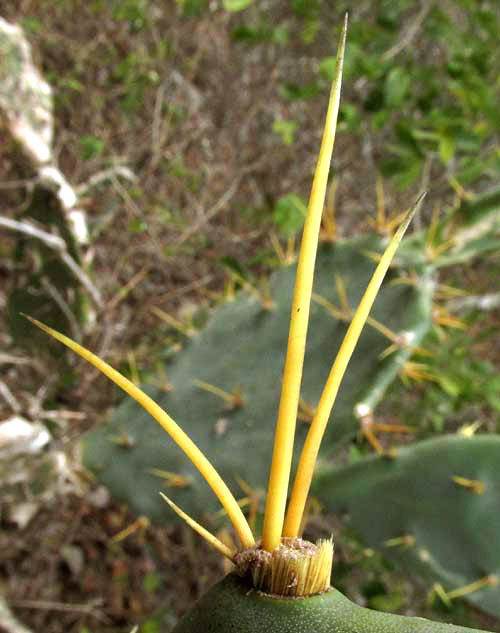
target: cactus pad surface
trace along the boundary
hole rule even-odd
[[[400,449],[394,459],[371,457],[340,469],[322,469],[318,473],[311,492],[326,508],[337,513],[347,513],[350,525],[370,547],[378,548],[430,582],[439,582],[447,592],[490,578],[482,587],[465,594],[466,598],[486,611],[498,616],[500,612],[500,551],[498,537],[500,533],[500,435],[484,435],[468,438],[457,435],[428,440]]]
[[[358,606],[334,589],[319,595],[298,599],[279,598],[263,594],[251,589],[235,575],[229,575],[209,591],[181,620],[171,633],[227,633],[231,632],[244,633],[311,633],[480,633],[479,630],[429,621],[423,618],[401,616],[378,612]]]

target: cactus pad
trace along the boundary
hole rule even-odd
[[[265,489],[271,459],[272,441],[280,392],[295,267],[278,270],[270,280],[271,309],[265,309],[256,297],[243,293],[235,300],[216,307],[204,330],[194,336],[166,369],[172,388],[169,393],[153,388],[145,389],[183,428],[213,463],[235,494],[239,496],[238,477],[255,489]],[[184,455],[136,403],[127,400],[115,411],[110,423],[104,424],[84,439],[84,462],[119,500],[126,502],[137,512],[158,520],[172,520],[172,514],[157,494],[167,485],[176,486],[174,498],[184,510],[195,516],[218,510],[218,503]],[[344,380],[323,445],[323,454],[330,454],[341,441],[351,439],[360,426],[354,412],[357,405],[374,406],[411,351],[408,347],[401,348],[381,361],[380,353],[392,343],[372,327],[366,326]],[[316,267],[315,292],[337,305],[335,275],[342,277],[350,307],[355,309],[375,266],[366,253],[384,249],[380,238],[366,236],[321,247]],[[390,284],[391,279],[401,272],[397,268],[390,272],[374,307],[373,316],[397,333],[407,332],[413,344],[417,344],[430,326],[432,280],[423,276],[416,286]],[[321,305],[312,304],[302,389],[303,401],[316,405],[347,324],[336,319]],[[194,384],[196,379],[230,392],[239,386],[242,395],[243,405],[228,411],[222,399]],[[306,423],[298,423],[297,448],[301,445],[308,427]],[[162,469],[181,477],[164,479],[151,469]]]
[[[228,633],[232,632],[245,633],[303,633],[307,632],[324,633],[482,633],[478,630],[430,621],[423,618],[402,616],[379,612],[356,605],[336,590],[332,589],[322,594],[301,599],[285,599],[263,594],[249,588],[236,575],[229,575],[209,591],[194,608],[189,611],[174,628],[172,633]]]
[[[340,469],[319,471],[311,492],[331,511],[349,514],[349,524],[370,547],[378,548],[430,582],[438,582],[448,591],[485,579],[483,587],[465,594],[468,600],[496,616],[500,616],[500,550],[498,544],[500,529],[500,435],[482,435],[475,437],[449,436],[428,440],[400,449],[394,459],[371,457]]]

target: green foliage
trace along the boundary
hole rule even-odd
[[[273,126],[273,132],[281,136],[282,140],[285,145],[291,145],[294,143],[295,133],[298,127],[298,123],[294,121],[290,121],[283,119],[279,118],[274,121]]]
[[[203,11],[207,4],[207,0],[175,0],[181,9],[184,16],[189,17],[195,16]]]
[[[154,593],[159,587],[161,583],[161,579],[157,573],[153,572],[150,572],[145,575],[143,582],[145,591],[149,593]]]
[[[292,0],[292,10],[294,14],[300,17],[307,18],[311,18],[316,16],[320,8],[321,3],[320,0]]]
[[[285,100],[290,102],[308,99],[315,97],[321,93],[321,86],[315,81],[301,84],[294,82],[287,82],[282,84],[279,90],[280,96]]]
[[[498,370],[487,360],[471,357],[471,349],[470,328],[477,327],[472,317],[466,322],[466,329],[450,331],[444,340],[440,339],[436,332],[430,333],[423,342],[423,347],[432,351],[432,356],[420,359],[425,363],[432,380],[412,389],[413,397],[407,397],[407,387],[401,385],[390,391],[386,399],[386,405],[389,410],[393,407],[397,408],[400,417],[405,423],[420,429],[424,433],[455,431],[465,422],[475,422],[478,418],[487,420],[489,430],[500,430],[500,404],[498,395],[500,391],[500,376]]]
[[[350,34],[350,50],[346,64],[346,77],[352,81],[365,80],[368,85],[362,105],[376,131],[391,135],[382,164],[385,174],[395,176],[401,184],[407,185],[419,177],[426,159],[434,156],[446,166],[453,160],[451,170],[460,182],[470,182],[486,172],[488,164],[494,156],[494,144],[490,146],[488,136],[499,134],[500,122],[495,112],[496,90],[494,86],[498,59],[485,53],[492,36],[484,27],[484,18],[481,9],[469,10],[467,19],[457,23],[452,16],[436,6],[430,9],[418,31],[418,49],[421,54],[416,55],[416,43],[400,46],[402,35],[395,22],[380,10],[378,23],[368,25],[354,24]],[[468,157],[474,157],[478,174],[469,174]],[[406,7],[400,2],[392,4],[401,11]],[[441,55],[426,54],[437,47]],[[464,50],[463,41],[468,41],[468,47]]]
[[[432,160],[435,174],[454,177],[464,185],[486,179],[495,180],[499,167],[499,144],[500,122],[497,105],[499,56],[494,25],[498,23],[498,13],[491,7],[459,0],[454,11],[435,3],[416,13],[414,3],[398,0],[397,2],[379,3],[375,9],[351,18],[344,70],[343,109],[349,115],[349,131],[359,133],[369,128],[380,151],[380,162],[384,175],[392,178],[400,187],[408,187],[420,179],[425,166]],[[294,0],[291,5],[293,17],[287,21],[287,44],[296,46],[299,39],[305,49],[304,56],[317,61],[317,74],[298,81],[291,78],[280,84],[279,93],[286,102],[310,100],[327,91],[334,69],[334,57],[324,55],[324,42],[339,23],[343,7],[332,13],[330,4],[324,0]],[[243,17],[232,32],[239,35],[235,39],[257,44],[273,40],[268,35],[272,31],[271,18],[262,12],[258,29],[252,23],[254,16]]]
[[[497,536],[500,529],[500,473],[498,466],[500,455],[500,436],[483,435],[475,437],[445,436],[398,449],[395,457],[369,457],[344,468],[334,469],[325,465],[317,474],[312,492],[329,511],[348,515],[348,524],[359,533],[369,546],[382,549],[386,555],[401,562],[406,569],[412,570],[432,582],[439,582],[447,591],[464,586],[491,575],[492,583],[467,594],[469,600],[494,615],[500,615],[500,583],[494,584],[500,568],[500,553]]]
[[[173,157],[166,165],[166,169],[168,173],[174,175],[177,179],[182,180],[191,191],[196,192],[199,188],[201,176],[186,166],[182,158],[183,157]]]
[[[263,19],[255,24],[249,25],[238,25],[233,28],[231,32],[231,36],[234,41],[251,45],[266,43],[272,43],[280,45],[284,45],[288,43],[289,39],[289,32],[286,24],[272,25]]]
[[[410,75],[401,67],[396,66],[390,70],[385,78],[384,87],[384,96],[387,107],[393,109],[398,108],[402,106],[408,94],[411,84]]]
[[[81,156],[83,160],[89,160],[93,158],[99,157],[102,153],[104,148],[104,142],[92,135],[86,135],[80,139]]]
[[[255,0],[222,0],[223,8],[228,11],[233,12],[238,12],[243,10],[249,7]]]
[[[194,336],[165,370],[173,389],[168,393],[150,386],[147,391],[182,427],[212,461],[226,482],[236,491],[239,477],[255,489],[265,489],[268,475],[266,464],[270,464],[272,444],[286,345],[295,267],[289,267],[276,272],[269,281],[269,300],[246,294],[215,309],[204,329]],[[218,510],[216,498],[206,494],[201,478],[178,448],[136,403],[127,400],[116,410],[110,423],[101,426],[84,440],[84,462],[117,498],[126,502],[138,512],[157,520],[172,520],[172,513],[159,500],[158,492],[166,482],[150,472],[153,468],[162,469],[179,474],[184,485],[175,490],[175,500],[189,513],[197,517]],[[375,406],[409,354],[411,349],[403,346],[381,361],[380,354],[392,343],[374,328],[366,327],[343,383],[324,442],[323,454],[328,455],[356,434],[359,424],[355,411],[357,405]],[[315,293],[339,306],[334,275],[343,279],[349,304],[353,308],[358,304],[375,266],[364,253],[383,250],[380,238],[363,236],[320,248],[316,266]],[[405,333],[417,345],[430,326],[432,285],[424,275],[416,287],[389,283],[401,271],[394,269],[383,286],[372,315],[396,333]],[[301,397],[308,407],[315,407],[339,345],[346,331],[347,322],[334,318],[322,305],[312,304]],[[231,393],[234,389],[241,388],[242,406],[229,409],[221,398],[200,388],[192,380],[200,380]],[[307,423],[298,424],[297,445],[301,444],[307,430]],[[245,458],[251,451],[252,459]]]
[[[148,6],[146,0],[128,0],[115,3],[111,10],[112,17],[115,20],[126,22],[134,27],[135,29],[140,30],[147,23]]]
[[[112,67],[112,71],[115,79],[122,87],[123,96],[120,100],[120,105],[125,113],[133,112],[142,107],[145,92],[149,85],[157,83],[158,77],[157,73],[150,68],[152,62],[137,52],[129,52],[127,55],[116,60]],[[115,52],[119,55],[119,51]]]
[[[272,218],[274,223],[285,236],[295,234],[300,230],[303,225],[307,210],[307,205],[303,199],[295,194],[286,194],[280,198],[273,209]]]

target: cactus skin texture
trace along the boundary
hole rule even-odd
[[[216,308],[204,329],[194,336],[166,368],[166,375],[173,388],[169,393],[153,388],[145,389],[182,427],[210,459],[230,488],[238,495],[238,476],[255,490],[266,488],[281,382],[295,269],[293,265],[278,271],[270,278],[271,309],[264,309],[259,299],[246,293]],[[103,424],[84,439],[83,453],[85,465],[110,489],[114,497],[127,503],[138,513],[160,522],[176,520],[167,505],[160,502],[158,490],[168,492],[165,481],[151,473],[151,469],[162,469],[179,474],[186,485],[170,489],[177,503],[194,518],[219,509],[218,503],[190,463],[170,439],[136,403],[127,400],[115,411],[111,423]],[[344,380],[323,445],[323,455],[328,456],[343,441],[351,439],[360,427],[353,410],[359,402],[375,405],[410,353],[410,348],[401,348],[383,360],[378,355],[392,343],[372,327],[366,326]],[[374,263],[364,253],[383,251],[382,240],[372,235],[320,247],[316,268],[315,292],[340,307],[335,287],[335,275],[342,276],[351,309],[355,309],[374,269]],[[397,333],[411,331],[413,344],[417,344],[431,326],[432,281],[424,275],[416,286],[387,283],[403,271],[397,268],[390,272],[372,311],[373,316]],[[347,325],[336,320],[322,305],[312,303],[302,390],[302,398],[315,407]],[[194,378],[231,392],[237,386],[241,387],[243,406],[228,411],[223,400],[193,384]],[[298,426],[296,445],[300,447],[309,426],[302,421]]]
[[[330,511],[349,514],[348,525],[354,529],[369,547],[381,549],[387,555],[398,560],[406,570],[414,572],[431,582],[439,582],[448,591],[471,584],[479,579],[492,577],[491,583],[465,595],[466,599],[492,615],[500,616],[500,436],[487,434],[474,437],[448,436],[428,440],[399,449],[394,459],[371,457],[340,469],[319,468],[311,493]],[[452,477],[465,478],[457,483]]]
[[[235,575],[231,574],[215,585],[179,622],[171,633],[355,633],[480,633],[477,629],[433,622],[422,618],[401,616],[383,613],[361,607],[352,602],[334,588],[323,594],[298,599],[273,597],[251,589]]]

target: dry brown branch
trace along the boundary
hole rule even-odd
[[[19,232],[41,241],[49,248],[59,253],[61,259],[71,271],[78,280],[86,289],[94,302],[98,307],[102,307],[102,301],[100,293],[83,270],[67,251],[66,244],[63,239],[58,236],[38,228],[31,223],[24,221],[21,222],[0,216],[0,227],[2,227]]]
[[[447,308],[450,312],[459,313],[469,310],[480,310],[485,311],[494,310],[500,308],[500,292],[478,295],[457,298],[452,300],[447,303]]]
[[[20,413],[22,408],[14,395],[5,382],[0,381],[0,395],[14,413]]]
[[[64,240],[60,237],[42,230],[32,224],[25,221],[21,222],[0,216],[0,227],[2,227],[19,232],[39,240],[43,242],[48,247],[55,250],[62,250],[66,248]]]
[[[395,57],[412,43],[416,36],[421,26],[432,6],[433,2],[432,0],[426,0],[422,5],[420,11],[414,20],[409,25],[407,29],[403,33],[400,39],[391,48],[386,51],[382,57],[383,61],[388,61]]]
[[[237,176],[230,186],[213,206],[194,224],[184,231],[177,241],[177,245],[180,246],[194,234],[198,232],[216,216],[232,198],[237,190],[242,176]]]
[[[101,622],[105,623],[109,622],[109,619],[98,607],[102,605],[102,599],[95,599],[86,604],[75,604],[52,601],[32,600],[15,600],[11,602],[11,605],[18,608],[54,611],[77,613],[90,616]]]

